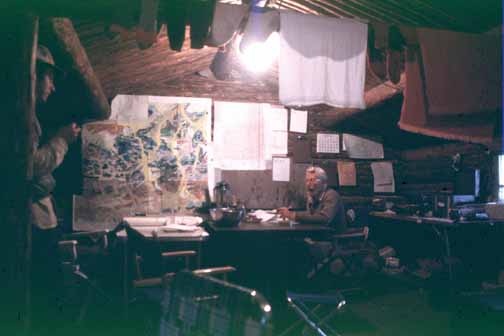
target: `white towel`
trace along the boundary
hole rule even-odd
[[[364,108],[365,63],[367,44],[367,24],[348,19],[341,19],[301,14],[290,12],[281,12],[281,40],[279,62],[279,98],[281,103],[285,105],[310,105],[322,103],[337,107],[350,108]]]

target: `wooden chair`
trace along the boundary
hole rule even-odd
[[[134,273],[132,283],[133,289],[137,291],[144,289],[159,287],[160,288],[170,282],[178,271],[183,270],[190,270],[191,258],[197,255],[196,251],[192,250],[162,251],[162,247],[159,241],[146,238],[132,227],[125,225],[133,266]],[[222,275],[224,279],[227,279],[227,274],[236,270],[231,266],[220,267],[198,269],[191,271],[195,274]],[[178,267],[172,264],[175,268],[170,270],[168,266],[170,262],[181,258],[184,258],[184,267]]]
[[[92,268],[96,266],[96,260],[107,253],[109,247],[108,230],[103,231],[70,233],[63,235],[64,240],[58,241],[58,246],[63,277],[63,305],[75,308],[66,311],[77,310],[75,320],[79,324],[83,322],[89,310],[90,306],[98,301],[102,303],[112,301],[101,287],[96,279],[88,274],[93,272]],[[91,254],[87,258],[95,261],[85,263],[84,270],[81,264],[85,254]]]

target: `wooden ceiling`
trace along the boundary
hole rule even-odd
[[[248,3],[252,1],[273,8],[281,8],[319,15],[358,18],[371,22],[376,21],[399,25],[430,27],[438,29],[443,29],[472,32],[482,32],[502,24],[502,0],[497,0],[217,0],[228,3]],[[91,19],[118,23],[137,18],[141,0],[90,0],[84,1],[50,0],[41,1],[35,0],[3,0],[0,4],[3,13],[12,13],[16,11],[30,12],[42,16],[55,16],[68,17],[72,19]]]
[[[266,75],[244,81],[221,81],[200,76],[198,72],[208,68],[217,50],[216,48],[190,49],[187,40],[180,53],[170,50],[165,31],[161,33],[158,42],[148,49],[140,49],[134,39],[111,35],[107,29],[110,24],[114,23],[129,27],[137,25],[140,6],[140,0],[96,0],[73,2],[58,0],[35,1],[30,0],[23,3],[23,8],[17,2],[11,5],[8,10],[23,9],[44,16],[63,16],[70,17],[108,98],[112,99],[116,94],[136,94],[192,96],[209,97],[222,100],[255,101],[278,103],[278,94],[277,73],[275,69]],[[301,0],[266,0],[260,4],[273,8],[287,9],[317,15],[356,18],[370,23],[379,22],[395,25],[422,27],[470,32],[483,32],[492,29],[502,29],[502,7],[501,0]],[[403,89],[382,81],[368,74],[365,88],[368,93],[374,88],[388,89],[388,99],[393,97]],[[326,113],[329,117],[328,126],[332,127],[342,120],[342,115],[346,119],[353,116],[351,112],[339,109],[331,109]],[[395,127],[396,116],[388,118],[378,118],[380,124],[388,123]],[[240,3],[240,0],[221,0],[221,2]],[[12,1],[9,0],[0,4],[0,9]],[[387,109],[394,107],[385,105]],[[331,122],[331,114],[335,118]],[[359,124],[366,124],[365,120]]]
[[[398,25],[428,27],[439,29],[472,32],[483,32],[502,24],[502,0],[273,0],[268,2],[268,7],[285,8],[302,12],[329,16],[359,18],[371,22],[376,21]]]

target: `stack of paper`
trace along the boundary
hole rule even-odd
[[[271,220],[277,216],[276,211],[273,211],[257,210],[252,212],[249,214],[261,220],[261,222],[266,222]]]

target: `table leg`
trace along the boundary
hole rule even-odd
[[[201,268],[202,250],[202,244],[203,243],[199,242],[197,244],[197,263],[196,267],[197,269]]]
[[[449,237],[447,228],[445,226],[443,229],[444,240],[446,253],[447,262],[448,264],[449,276],[449,280],[452,281],[453,279],[452,259],[451,256],[451,249]]]
[[[123,243],[123,312],[124,318],[128,318],[129,302],[129,273],[128,266],[129,254],[127,238],[126,238],[122,241]]]

